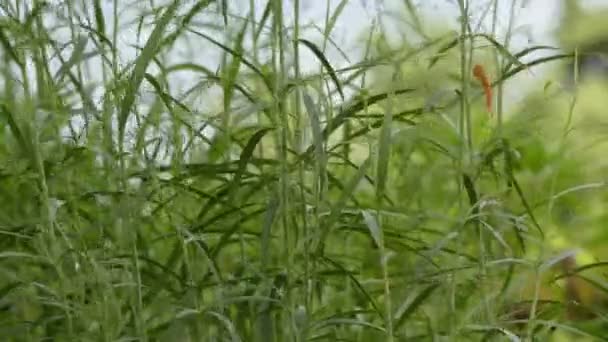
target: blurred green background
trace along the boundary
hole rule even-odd
[[[576,0],[564,0],[555,43],[531,42],[520,48],[517,14],[526,12],[527,1],[451,1],[453,18],[425,15],[416,1],[360,3],[373,14],[369,28],[357,33],[353,56],[334,36],[340,18],[348,13],[349,1],[168,1],[164,2],[74,1],[53,2],[0,0],[0,140],[0,335],[6,341],[334,341],[607,340],[608,287],[605,270],[608,257],[606,170],[608,54],[608,8],[583,6]],[[492,83],[492,112],[486,110],[482,88],[471,72],[475,64],[482,65]],[[320,8],[324,18],[303,22],[305,6]]]

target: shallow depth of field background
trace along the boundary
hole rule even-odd
[[[606,176],[608,169],[608,5],[605,1],[495,0],[393,1],[351,0],[46,1],[0,0],[0,336],[7,341],[590,341],[608,340],[608,202]],[[480,64],[492,85],[492,108],[486,108],[484,89],[471,70]]]

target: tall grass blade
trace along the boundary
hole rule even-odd
[[[339,200],[332,207],[329,216],[322,226],[319,238],[316,242],[316,247],[314,248],[315,254],[320,255],[323,251],[326,238],[333,229],[333,227],[339,218],[350,197],[353,195],[357,187],[364,178],[371,162],[369,157],[360,167],[356,175],[353,176],[341,193]]]
[[[403,325],[412,314],[423,304],[440,285],[439,283],[434,283],[427,286],[416,295],[413,300],[406,305],[399,309],[397,313],[395,318],[396,322],[395,321],[394,327],[396,330]]]
[[[174,0],[167,8],[156,24],[138,58],[136,59],[134,68],[130,76],[124,92],[124,96],[120,104],[120,108],[118,118],[118,138],[120,149],[122,149],[127,121],[131,110],[135,101],[138,89],[142,82],[147,68],[150,63],[159,51],[162,45],[162,36],[172,19],[174,19],[175,13],[180,5],[180,1]]]
[[[321,50],[313,43],[305,39],[297,40],[309,48],[321,62],[329,74],[336,88],[342,99],[344,99],[344,95],[341,83],[334,69],[329,62]]]

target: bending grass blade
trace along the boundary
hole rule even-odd
[[[342,13],[345,7],[348,2],[348,0],[342,0],[335,8],[334,13],[333,13],[325,26],[325,37],[329,37],[329,33],[332,32],[339,17]]]
[[[421,305],[428,299],[431,295],[440,285],[439,283],[435,283],[429,285],[419,292],[414,299],[410,302],[405,304],[397,311],[395,319],[394,328],[396,332],[407,320],[416,310]]]
[[[83,62],[84,51],[86,48],[88,41],[87,36],[81,35],[77,41],[74,46],[72,55],[70,57],[65,63],[63,63],[53,78],[58,82],[60,82],[67,72],[75,65]]]
[[[147,41],[139,57],[136,59],[134,69],[130,77],[125,91],[123,100],[121,101],[118,119],[118,125],[119,137],[118,135],[119,151],[122,153],[124,145],[124,138],[127,121],[132,107],[135,101],[136,95],[148,66],[160,49],[162,40],[162,35],[172,19],[173,19],[181,1],[174,0],[172,4],[166,9],[164,13],[158,21],[155,27]]]
[[[263,128],[259,130],[250,138],[245,147],[242,151],[240,157],[238,161],[238,168],[234,176],[232,183],[228,186],[229,190],[228,198],[230,203],[234,200],[234,196],[239,186],[242,177],[246,170],[248,164],[251,159],[256,147],[261,140],[272,128]]]
[[[356,114],[365,108],[388,98],[389,94],[388,92],[366,97],[360,97],[355,100],[347,107],[341,110],[341,112],[328,123],[322,133],[323,140],[327,140],[331,134],[337,130],[348,119],[356,116]],[[415,89],[409,88],[405,88],[392,91],[390,95],[397,95],[409,93],[415,91]],[[305,158],[312,153],[315,146],[311,144],[301,157]],[[420,112],[416,110],[414,111],[416,114]]]
[[[441,57],[445,55],[448,51],[458,45],[458,43],[462,40],[461,36],[453,39],[438,49],[437,53],[429,60],[429,64],[427,68],[431,68],[438,62]]]
[[[327,70],[337,89],[343,101],[344,99],[344,94],[342,88],[341,83],[335,72],[333,68],[321,50],[313,43],[307,40],[303,39],[297,40],[302,43],[310,49],[316,56]]]
[[[233,54],[231,62],[228,66],[227,70],[224,71],[225,75],[222,82],[223,90],[223,123],[222,127],[224,132],[228,132],[231,125],[230,114],[232,109],[230,108],[235,87],[236,79],[238,75],[243,55],[243,41],[249,21],[247,17],[235,40],[234,47],[235,54]],[[225,136],[229,138],[229,134]]]
[[[200,0],[202,1],[197,1],[195,5],[184,15],[181,21],[180,25],[177,30],[176,30],[171,34],[166,37],[163,45],[172,45],[175,41],[183,32],[188,26],[191,22],[194,17],[210,5],[210,4],[216,0]]]
[[[272,92],[274,88],[272,80],[268,77],[258,68],[251,62],[244,57],[242,53],[240,54],[236,51],[219,42],[205,33],[199,32],[188,28],[188,32],[190,32],[205,39],[229,53],[234,57],[238,57],[240,60],[240,62],[246,66],[262,79],[268,90]]]

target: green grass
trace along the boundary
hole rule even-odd
[[[549,238],[578,218],[596,232],[606,214],[577,206],[580,200],[604,204],[603,183],[577,166],[594,162],[577,155],[568,136],[577,103],[576,96],[559,120],[529,113],[528,104],[504,114],[503,88],[514,77],[544,63],[559,64],[576,56],[556,51],[534,60],[528,55],[542,46],[512,52],[509,44],[513,22],[509,24],[506,42],[498,39],[495,1],[487,4],[495,32],[482,32],[473,21],[463,20],[455,31],[431,34],[414,3],[406,0],[403,12],[415,28],[400,46],[390,45],[381,20],[374,22],[359,43],[365,51],[360,60],[347,55],[348,67],[340,66],[330,54],[344,54],[331,36],[349,1],[328,4],[325,19],[313,28],[301,23],[300,1],[186,1],[121,3],[67,1],[59,3],[0,0],[1,83],[0,110],[0,336],[9,341],[398,341],[542,340],[581,337],[601,340],[605,335],[605,315],[586,325],[566,319],[559,274],[553,266],[565,258]],[[484,63],[492,75],[498,105],[494,120],[484,114],[481,91],[470,74],[474,63]],[[134,59],[123,60],[124,36],[136,43]],[[471,18],[472,4],[458,0],[461,18]],[[194,48],[192,61],[176,57],[175,50]],[[605,283],[581,276],[605,294]],[[596,262],[576,271],[603,268]],[[134,18],[127,14],[129,9],[142,8]],[[553,98],[573,97],[563,90]],[[304,73],[304,63],[316,69]]]

